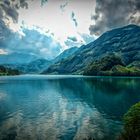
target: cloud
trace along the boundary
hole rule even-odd
[[[17,45],[13,45],[16,47],[12,49],[15,51],[15,50],[17,51],[21,51],[19,52],[23,51],[27,53],[32,52],[34,55],[46,58],[47,59],[52,59],[57,56],[60,52],[61,51],[61,47],[60,43],[56,41],[52,35],[48,34],[43,34],[38,31],[35,29],[25,29],[24,28],[23,33],[26,35],[22,37],[19,41],[18,48]]]
[[[22,36],[17,33],[15,33],[11,30],[9,28],[7,23],[12,21],[17,24],[19,15],[18,10],[21,8],[27,9],[28,7],[28,3],[33,2],[30,0],[31,1],[23,0],[2,0],[4,1],[0,1],[0,54],[2,55],[15,53],[19,53],[31,55],[29,54],[31,53],[36,56],[41,57],[43,57],[47,59],[51,59],[53,58],[60,53],[61,49],[61,47],[60,43],[55,40],[52,36],[53,35],[44,35],[39,32],[40,31],[35,30],[23,29],[23,32],[24,36]],[[41,4],[43,4],[47,2],[47,0],[40,0]],[[43,50],[44,47],[44,52]]]
[[[88,29],[91,23],[91,14],[94,8],[95,3],[91,0],[84,1],[84,0],[58,0],[49,0],[42,6],[41,7],[40,0],[29,0],[28,5],[28,9],[22,8],[21,7],[18,11],[19,16],[18,17],[18,24],[15,25],[11,24],[9,26],[12,30],[17,31],[19,31],[23,21],[28,27],[37,26],[42,28],[42,30],[47,31],[49,30],[50,32],[54,33],[55,38],[59,40],[63,46],[64,44],[65,39],[66,40],[68,36],[76,36],[77,34],[77,32],[90,34],[89,33],[89,29]],[[74,14],[74,18],[77,22],[78,26],[76,27],[75,28],[75,23],[72,19],[71,14],[72,16],[72,11]],[[59,7],[64,7],[64,11]],[[66,5],[67,1],[69,3]],[[46,0],[41,0],[44,1]]]
[[[0,48],[4,46],[5,46],[5,44],[8,40],[13,34],[13,33],[9,28],[9,24],[11,21],[15,23],[19,22],[18,21],[18,19],[19,13],[18,15],[18,10],[20,7],[24,8],[28,8],[27,0],[2,0],[4,1],[0,1]]]
[[[61,47],[60,43],[54,39],[54,37],[50,34],[44,34],[40,32],[36,29],[21,28],[24,35],[20,35],[19,33],[12,33],[11,31],[11,35],[7,37],[6,35],[5,38],[3,41],[0,41],[0,52],[1,54],[5,52],[2,50],[5,50],[9,53],[7,54],[17,53],[29,55],[31,54],[37,57],[42,57],[48,59],[52,59],[58,55],[61,51],[62,48]]]
[[[49,0],[41,0],[41,6],[42,6]]]
[[[18,23],[19,13],[19,9],[28,9],[28,7],[29,3],[34,2],[36,1],[30,0],[2,0],[4,1],[0,1],[0,24],[3,23],[1,24],[5,24],[5,26],[9,27],[9,25],[12,24],[11,22],[15,23],[13,24]],[[48,2],[46,1],[48,0],[40,0],[41,4],[44,5],[44,3]]]
[[[66,3],[60,5],[60,8],[63,12],[65,8],[68,4],[68,1],[64,2]]]
[[[85,45],[89,43],[94,41],[96,39],[92,36],[84,33],[78,33],[78,36],[71,36],[67,37],[67,40],[65,41],[65,45],[69,47],[67,48],[74,47],[79,47],[83,45]]]
[[[2,49],[0,49],[0,55],[7,55],[8,53],[6,50]]]
[[[77,27],[78,25],[77,21],[75,17],[75,13],[73,11],[71,14],[71,18],[73,21],[75,26]]]
[[[16,22],[18,21],[18,11],[17,11],[20,7],[23,8],[28,8],[28,5],[27,0],[4,0],[0,2],[0,8],[1,16],[0,14],[1,18],[0,16],[1,19],[6,18],[7,19],[12,18],[13,21]]]
[[[103,0],[96,0],[95,14],[92,15],[91,19],[93,20],[94,24],[90,25],[89,30],[90,30],[90,34],[94,34],[99,35],[104,32],[110,29],[125,25],[132,23],[135,24],[140,24],[140,1],[138,0]]]
[[[5,25],[4,21],[0,19],[0,47],[1,49],[4,45],[5,47],[5,43],[8,42],[9,38],[12,36],[13,32]]]
[[[82,37],[86,44],[87,44],[94,41],[95,39],[93,36],[83,33],[79,35]]]
[[[86,43],[82,40],[82,38],[78,40],[76,37],[68,37],[66,41],[64,42],[67,47],[68,45],[68,48],[75,47],[79,47],[83,45],[84,44]]]
[[[66,38],[74,42],[77,42],[77,38],[75,37],[68,37]]]

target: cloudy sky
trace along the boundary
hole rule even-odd
[[[16,24],[11,24],[10,27],[15,31],[19,30],[21,25],[28,26],[26,27],[32,28],[34,25],[34,29],[37,25],[37,27],[41,28],[42,32],[47,32],[48,34],[52,34],[57,41],[61,43],[62,49],[66,49],[70,47],[78,46],[78,47],[91,41],[95,39],[94,38],[93,34],[92,37],[90,34],[89,27],[92,22],[91,17],[95,4],[95,2],[91,0],[87,0],[89,1],[87,2],[83,0],[76,0],[78,1],[72,0],[49,0],[43,3],[42,4],[40,0],[35,0],[32,2],[28,2],[28,9],[22,8],[19,9],[18,14],[19,14],[18,19],[18,23]],[[86,41],[84,37],[85,33],[90,40]]]
[[[36,46],[35,44],[32,46],[34,51],[32,52],[39,52],[38,56],[39,55],[51,55],[54,57],[64,50],[68,48],[76,46],[80,46],[88,43],[96,38],[106,31],[114,28],[130,24],[135,24],[140,25],[140,0],[0,0],[0,20],[1,26],[9,28],[15,32],[17,32],[22,36],[26,37],[25,31],[23,31],[23,27],[29,30],[38,30],[39,34],[43,34],[44,40],[40,37],[41,41],[40,42],[46,40],[44,36],[50,37],[51,42],[44,44],[40,45],[40,47]],[[7,54],[3,46],[0,46],[0,54]],[[54,43],[55,52],[53,52],[53,45]],[[33,38],[34,42],[38,41],[37,39]],[[14,49],[20,51],[15,46]],[[8,44],[9,48],[6,50],[10,50],[10,46]],[[31,51],[31,45],[29,45],[30,49]]]

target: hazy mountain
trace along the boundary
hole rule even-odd
[[[39,73],[43,71],[45,69],[43,68],[48,68],[50,65],[51,63],[52,62],[45,59],[38,59],[33,61],[27,65],[27,68],[25,72],[28,73],[26,72],[35,73]]]
[[[23,64],[27,64],[36,59],[37,59],[37,56],[33,55],[26,54],[22,53],[10,53],[12,54],[4,55],[0,55],[0,64],[14,64],[18,65]]]
[[[49,67],[51,63],[52,62],[45,59],[41,58],[43,59],[38,59],[34,60],[29,63],[26,63],[22,64],[24,63],[20,64],[22,63],[14,64],[4,64],[3,66],[7,67],[5,68],[16,69],[22,72],[23,73],[41,73],[44,69],[45,68]]]
[[[50,65],[62,60],[65,59],[71,55],[73,55],[78,48],[77,47],[73,47],[71,48],[66,50],[56,57],[56,58],[52,60],[48,60],[41,58],[43,59],[37,59],[29,63],[28,65],[24,66],[24,72],[27,73],[39,73],[43,71],[50,66]]]
[[[125,66],[136,65],[140,62],[140,27],[135,25],[129,25],[124,27],[111,30],[111,31],[106,32],[93,42],[89,43],[88,45],[84,45],[79,48],[75,53],[75,54],[70,56],[67,58],[56,63],[52,65],[47,69],[42,73],[44,73],[48,74],[49,73],[68,74],[70,73],[77,74],[83,74],[85,70],[87,70],[92,63],[99,61],[103,58],[107,56],[114,55],[120,58],[123,63]]]
[[[78,47],[72,47],[70,48],[65,50],[59,55],[54,59],[54,63],[55,62],[61,61],[74,54],[78,49]]]
[[[57,63],[57,62],[65,59],[70,56],[74,54],[78,49],[77,47],[73,47],[64,51],[54,59],[52,60],[47,60],[42,58],[38,58],[38,59],[34,56],[31,55],[27,56],[29,55],[15,54],[15,53],[11,55],[5,56],[7,55],[1,55],[0,58],[0,64],[2,64],[8,68],[17,69],[23,72],[24,73],[39,73],[43,71],[47,68],[52,64]],[[21,59],[18,59],[19,58]]]

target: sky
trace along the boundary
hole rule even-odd
[[[86,44],[92,41],[98,37],[104,32],[112,29],[130,24],[140,25],[140,0],[0,0],[0,22],[1,26],[0,35],[2,34],[2,28],[9,32],[8,29],[12,30],[13,32],[18,33],[20,37],[28,43],[29,43],[30,53],[33,53],[35,55],[39,55],[51,59],[56,56],[64,50],[75,46],[79,47],[84,44]],[[24,49],[23,42],[21,49],[14,47],[9,46],[4,48],[4,46],[0,45],[0,54],[6,55],[11,52],[21,52],[23,51],[28,52],[28,48]],[[39,36],[40,47],[35,43],[38,41],[37,38],[33,38],[32,44],[29,40],[27,42],[27,36],[30,37],[27,34],[28,30],[31,34],[31,30],[35,33],[40,35],[34,35],[34,36]],[[0,37],[0,39],[4,38],[4,35]],[[22,42],[19,38],[18,43]],[[43,44],[44,41],[47,45]],[[24,28],[26,28],[26,32],[25,32]],[[33,31],[36,30],[37,32]],[[43,35],[43,37],[40,36]]]
[[[10,27],[15,31],[19,30],[21,25],[22,26],[26,26],[29,28],[37,27],[41,28],[41,31],[46,33],[48,34],[52,34],[57,41],[60,42],[61,46],[62,46],[62,50],[67,49],[71,47],[75,47],[75,46],[79,47],[84,44],[89,43],[89,41],[87,42],[83,36],[83,35],[87,34],[88,38],[89,37],[90,41],[94,40],[94,36],[93,35],[91,36],[88,28],[90,25],[92,21],[91,20],[91,15],[93,11],[95,4],[95,2],[91,0],[88,0],[88,2],[81,0],[76,1],[72,0],[49,0],[42,4],[39,0],[37,2],[37,0],[33,2],[28,2],[28,9],[22,8],[19,9],[18,13],[19,15],[17,24],[12,24],[12,22],[11,21]],[[77,38],[75,40],[71,39],[73,38]]]

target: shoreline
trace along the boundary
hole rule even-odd
[[[44,80],[55,79],[53,80],[57,79],[55,80],[60,79],[79,78],[94,79],[102,78],[103,79],[140,79],[140,76],[91,76],[87,75],[89,76],[83,75],[50,75],[34,74],[22,74],[20,75],[12,75],[4,76],[0,76],[0,80]]]

